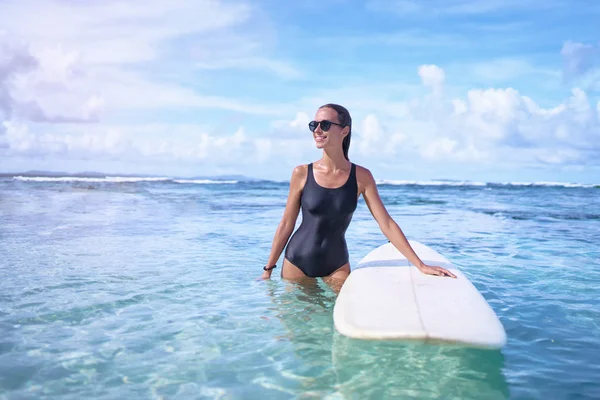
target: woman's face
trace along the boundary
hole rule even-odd
[[[315,122],[319,123],[313,131],[313,135],[317,148],[321,149],[325,148],[329,148],[337,146],[341,147],[343,139],[347,133],[347,128],[344,128],[338,125],[339,123],[338,115],[336,111],[327,107],[317,109],[313,123],[312,121],[313,127]],[[322,121],[328,121],[332,123],[330,124]],[[328,127],[325,125],[331,125]]]

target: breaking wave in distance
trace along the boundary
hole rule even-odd
[[[449,181],[441,180],[421,181],[399,180],[378,180],[376,184],[381,185],[408,186],[466,186],[477,187],[494,186],[501,186],[508,187],[512,186],[519,187],[553,187],[576,188],[595,188],[600,187],[600,184],[584,184],[580,183],[558,182],[541,181],[537,182],[489,182],[467,181]]]
[[[16,176],[12,178],[19,181],[40,182],[49,182],[53,183],[64,182],[77,182],[100,183],[129,183],[152,182],[181,183],[179,184],[235,184],[239,182],[236,180],[223,180],[201,179],[174,179],[167,177],[120,177],[116,176],[104,177],[72,177],[68,176],[62,177],[38,177]]]

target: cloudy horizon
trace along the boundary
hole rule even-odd
[[[600,19],[600,3],[583,0],[576,7],[563,0],[527,0],[513,1],[433,0],[427,3],[410,0],[326,0],[284,4],[271,0],[135,1],[82,2],[25,0],[0,2],[0,173],[33,170],[186,176],[241,175],[274,180],[288,180],[294,166],[320,158],[307,126],[319,105],[332,102],[346,106],[354,117],[350,159],[370,169],[378,180],[425,180],[448,179],[495,182],[556,181],[600,184],[600,38],[594,22]]]

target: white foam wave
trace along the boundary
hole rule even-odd
[[[586,184],[563,182],[541,181],[536,182],[509,182],[501,183],[502,185],[513,186],[532,186],[553,187],[578,188],[592,188],[599,185],[590,184]]]
[[[519,186],[532,186],[533,184],[533,182],[506,182],[502,183],[497,183],[502,185]]]
[[[147,182],[169,181],[171,178],[161,177],[67,177],[34,177],[16,176],[12,179],[21,181],[42,182],[97,182],[124,183]]]
[[[52,177],[16,176],[12,178],[19,181],[40,182],[78,182],[101,183],[125,183],[148,182],[172,182],[186,184],[235,184],[240,181],[235,180],[222,180],[200,179],[178,179],[174,180],[168,177],[121,177],[117,176],[101,177],[74,177],[68,176]]]
[[[237,184],[238,182],[239,181],[233,180],[210,180],[206,179],[194,180],[178,179],[180,180],[174,180],[174,182],[184,184]]]
[[[536,186],[551,186],[572,187],[592,187],[595,185],[590,185],[573,183],[553,182],[545,182],[541,181],[543,182],[534,182],[535,187]]]
[[[478,187],[493,185],[516,186],[543,187],[553,187],[576,188],[592,188],[600,186],[600,184],[586,184],[562,182],[543,181],[531,182],[491,182],[487,183],[474,181],[446,181],[440,180],[422,181],[400,180],[379,180],[376,184],[387,185],[396,185],[400,186],[405,185],[430,186],[480,186]]]
[[[380,184],[393,185],[408,185],[431,186],[486,186],[486,183],[482,182],[466,181],[438,181],[434,180],[430,181],[421,181],[399,180],[380,180],[376,183]]]

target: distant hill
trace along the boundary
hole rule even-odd
[[[111,176],[110,174],[107,174],[95,172],[87,172],[71,173],[63,172],[45,171],[29,170],[31,171],[8,173],[0,173],[0,177],[12,177],[16,176],[33,177],[83,177],[96,178],[100,177]],[[127,175],[111,175],[114,176],[127,176]],[[131,176],[135,175],[128,175]]]

